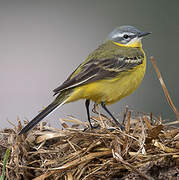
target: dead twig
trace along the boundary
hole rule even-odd
[[[156,64],[156,61],[154,57],[152,55],[151,60],[151,61],[155,70],[157,75],[162,87],[166,98],[170,106],[176,115],[178,122],[179,120],[179,113],[172,100],[170,96],[166,86],[159,70]]]

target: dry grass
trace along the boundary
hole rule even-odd
[[[175,179],[179,178],[179,128],[165,125],[160,117],[156,117],[151,114],[141,113],[137,113],[127,108],[124,110],[123,121],[125,125],[125,131],[122,131],[112,123],[105,115],[99,114],[96,106],[93,111],[97,114],[93,117],[94,123],[100,127],[92,130],[87,128],[87,124],[78,120],[73,118],[61,119],[62,129],[57,129],[47,126],[43,122],[25,136],[18,136],[17,133],[22,128],[20,120],[18,120],[18,126],[11,129],[4,129],[0,134],[0,168],[2,171],[3,163],[3,156],[8,147],[11,152],[8,162],[5,169],[5,174],[7,179],[32,179],[36,180],[51,179],[79,180],[110,179],[165,179]],[[172,105],[175,113],[179,111]],[[168,93],[165,97],[170,97]],[[73,125],[68,126],[69,122]]]

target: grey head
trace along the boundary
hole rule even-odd
[[[116,28],[109,34],[108,39],[118,43],[127,45],[137,42],[135,41],[140,41],[142,38],[143,37],[149,34],[152,34],[149,32],[143,32],[132,26],[128,26],[129,25],[125,26],[121,26]]]

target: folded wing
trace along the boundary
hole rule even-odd
[[[112,78],[116,76],[120,73],[132,69],[141,64],[142,64],[144,57],[145,56],[141,55],[130,57],[122,57],[120,54],[117,58],[117,56],[111,59],[93,59],[78,67],[79,68],[76,69],[81,68],[81,71],[77,74],[74,76],[69,76],[73,78],[68,78],[62,85],[55,89],[54,90],[55,95],[64,90],[72,88],[86,84],[99,80]]]

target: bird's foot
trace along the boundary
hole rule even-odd
[[[100,129],[100,125],[99,124],[95,124],[95,125],[90,124],[89,126],[84,129],[84,131],[90,130],[91,131],[95,129]]]

